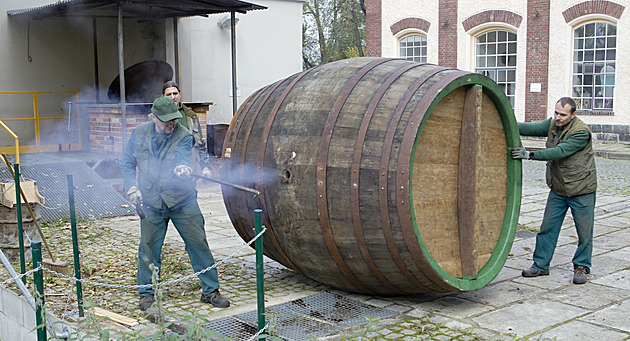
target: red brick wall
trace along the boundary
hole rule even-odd
[[[122,134],[122,126],[120,110],[116,109],[101,109],[91,108],[85,111],[89,114],[89,140],[90,152],[109,154],[121,156],[123,151]],[[135,127],[147,120],[147,112],[143,111],[138,112],[128,111],[126,116],[127,140]],[[206,115],[198,112],[200,122],[204,138],[206,138]]]
[[[393,35],[395,35],[399,32],[405,29],[414,28],[425,32],[429,32],[428,31],[430,27],[430,23],[424,19],[418,18],[405,18],[397,22],[390,26],[390,29]]]
[[[457,67],[457,34],[458,18],[457,16],[458,0],[440,0],[439,3],[438,48],[438,64],[447,67]]]
[[[529,0],[527,11],[528,22],[527,29],[526,64],[525,101],[525,121],[540,121],[546,119],[548,115],[547,111],[549,55],[549,22],[550,0]],[[529,92],[530,83],[541,83],[541,92]]]
[[[463,28],[467,31],[481,24],[489,22],[501,22],[509,24],[515,27],[520,27],[523,17],[513,12],[501,10],[489,10],[471,16],[462,22]]]
[[[381,57],[382,53],[382,38],[381,34],[382,18],[382,13],[381,0],[366,0],[366,55],[369,57]]]
[[[619,20],[625,8],[625,7],[619,4],[613,2],[598,0],[592,1],[586,1],[575,5],[569,8],[562,13],[567,23],[581,16],[589,14],[605,14],[613,17]]]

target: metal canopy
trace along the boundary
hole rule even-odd
[[[229,12],[245,13],[251,10],[259,10],[266,9],[266,7],[238,0],[179,0],[175,1],[169,0],[60,0],[43,6],[6,11],[9,16],[28,15],[35,20],[50,17],[65,17],[69,16],[113,18],[117,17],[118,6],[122,5],[124,18],[153,19],[161,19],[194,16],[206,16],[210,14]]]

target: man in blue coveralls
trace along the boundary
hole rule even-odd
[[[550,190],[540,230],[536,236],[536,245],[533,257],[534,263],[530,268],[522,271],[523,277],[535,277],[549,274],[549,267],[568,208],[570,208],[578,235],[578,245],[572,260],[574,269],[573,284],[583,284],[587,282],[587,274],[590,273],[593,238],[594,216],[597,182],[596,168],[592,146],[592,133],[586,124],[575,115],[576,103],[570,97],[563,97],[556,103],[554,117],[537,123],[518,123],[519,133],[525,136],[547,136],[546,149],[529,152],[522,147],[511,149],[511,157],[517,159],[526,159],[547,161],[546,179]]]
[[[141,204],[147,217],[141,219],[141,235],[139,244],[137,281],[138,285],[152,284],[152,272],[149,265],[154,264],[159,271],[161,264],[161,250],[169,221],[171,221],[184,241],[193,269],[197,272],[210,267],[215,263],[207,242],[204,227],[204,218],[198,206],[195,182],[189,177],[192,172],[190,165],[193,138],[189,131],[178,123],[181,114],[172,98],[163,96],[156,99],[153,103],[149,121],[138,125],[131,134],[120,164],[125,186],[129,200],[134,205]],[[198,275],[202,285],[201,301],[222,308],[228,307],[231,303],[220,295],[217,269],[215,268]],[[146,311],[154,302],[154,292],[152,287],[139,288],[141,310]],[[139,172],[136,179],[136,168]]]

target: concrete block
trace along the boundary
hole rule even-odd
[[[626,125],[613,125],[612,130],[613,130],[612,132],[616,134],[630,134],[630,126]]]
[[[23,327],[23,326],[16,322],[14,320],[3,315],[0,319],[0,340],[24,340],[23,336],[27,335],[27,331]]]
[[[602,131],[602,125],[600,124],[589,124],[588,126],[593,133],[601,133]]]
[[[23,326],[29,330],[34,329],[37,325],[35,312],[27,301],[26,299],[22,299],[23,321]]]
[[[21,299],[18,295],[11,291],[7,290],[3,290],[2,294],[3,298],[3,310],[8,319],[12,320],[19,325],[23,325],[23,307]]]

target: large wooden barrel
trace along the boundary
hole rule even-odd
[[[264,251],[267,256],[312,279],[346,291],[376,294],[404,294],[474,290],[487,285],[500,271],[511,247],[518,219],[521,190],[521,163],[510,158],[507,148],[519,145],[518,129],[509,101],[494,82],[485,76],[454,69],[396,59],[356,58],[326,64],[279,81],[257,91],[242,104],[230,125],[223,146],[222,179],[254,187],[262,193],[258,197],[223,186],[223,198],[233,224],[243,240],[248,241],[254,237],[253,209],[263,209],[263,223],[269,230],[264,236]]]

